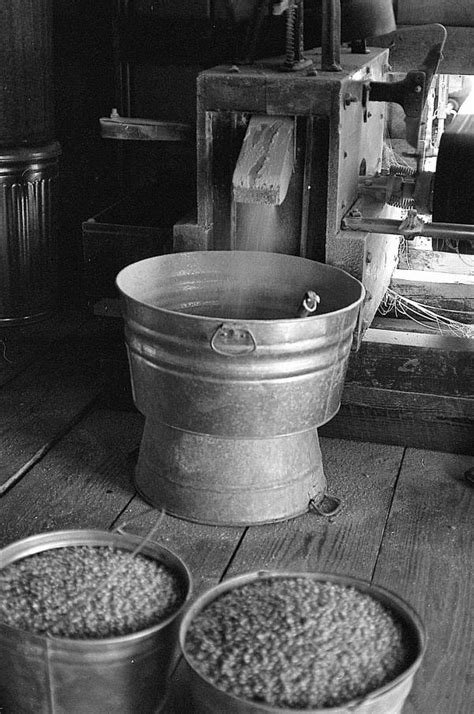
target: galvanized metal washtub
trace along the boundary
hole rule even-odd
[[[168,677],[176,654],[179,619],[191,595],[191,576],[184,562],[171,551],[153,542],[144,543],[140,552],[166,565],[178,575],[186,595],[185,600],[177,610],[159,624],[124,636],[99,639],[74,639],[49,637],[17,629],[0,622],[0,659],[2,670],[0,685],[0,707],[7,714],[113,714],[157,713],[165,701]],[[98,530],[71,530],[46,533],[32,536],[8,545],[0,551],[0,569],[14,562],[43,551],[79,545],[111,546],[132,552],[144,539],[138,536]]]
[[[211,588],[199,596],[188,609],[181,622],[179,634],[179,641],[186,665],[186,675],[193,714],[200,714],[293,714],[297,711],[301,714],[401,714],[405,702],[412,687],[414,678],[421,664],[426,648],[426,635],[424,626],[419,616],[407,602],[393,592],[360,579],[349,576],[310,572],[256,571],[235,576]],[[391,681],[362,697],[334,707],[303,709],[291,709],[243,699],[219,688],[197,670],[186,651],[186,637],[194,619],[204,608],[221,595],[241,586],[257,582],[262,579],[291,578],[301,577],[320,582],[327,582],[352,587],[380,601],[402,621],[410,646],[410,658],[404,670]],[[261,628],[265,628],[264,621]]]
[[[308,510],[309,503],[319,502],[327,489],[316,430],[338,412],[355,322],[365,293],[361,283],[340,269],[294,256],[264,252],[230,251],[200,251],[155,257],[127,266],[116,278],[122,296],[125,331],[135,405],[147,418],[134,482],[145,500],[180,517],[206,523],[235,525],[261,523],[292,517]],[[320,295],[319,311],[312,317],[296,318],[302,296],[311,289]]]

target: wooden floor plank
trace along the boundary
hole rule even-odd
[[[160,516],[160,511],[151,507],[138,496],[133,484],[135,461],[132,455],[140,441],[143,425],[143,416],[135,414],[98,409],[81,421],[18,483],[0,499],[0,547],[19,539],[41,532],[72,528],[123,528],[128,532],[144,535],[148,533]],[[166,516],[160,524],[153,538],[182,557],[191,571],[196,592],[219,581],[240,540],[243,529],[201,525]]]
[[[81,422],[66,436],[8,492],[0,500],[0,547],[14,540],[45,531],[73,528],[108,528],[135,495],[131,482],[133,463],[128,453],[138,443],[142,428],[142,418],[108,411],[96,411]]]
[[[408,450],[402,468],[374,577],[374,582],[397,592],[418,611],[425,624],[428,636],[428,648],[422,666],[415,679],[414,687],[404,710],[404,714],[470,714],[474,700],[474,690],[472,652],[472,615],[474,608],[472,585],[473,549],[472,528],[474,513],[474,492],[463,477],[464,472],[474,465],[473,457],[420,450]]]
[[[28,462],[52,443],[97,399],[113,376],[104,365],[105,359],[95,323],[92,328],[87,326],[70,336],[66,343],[59,346],[33,363],[23,372],[3,386],[0,392],[0,437],[2,445],[0,456],[0,485],[9,480]]]
[[[370,579],[372,575],[403,452],[402,447],[367,444],[334,439],[320,439],[329,492],[343,499],[343,509],[332,521],[312,514],[308,514],[280,523],[249,527],[226,575],[230,576],[261,569],[278,570],[335,572]],[[184,714],[191,711],[185,670],[182,661],[174,674],[166,710],[167,714]]]
[[[411,450],[398,446],[350,441],[346,439],[320,439],[329,492],[343,499],[343,510],[331,521],[311,513],[279,523],[245,529],[194,524],[164,515],[153,538],[183,557],[193,576],[195,596],[225,577],[262,568],[270,569],[337,572],[369,579],[398,592],[419,611],[428,628],[429,648],[404,714],[468,714],[472,687],[470,657],[472,541],[472,491],[463,478],[464,471],[474,463],[471,456]],[[144,419],[132,406],[121,323],[109,330],[99,319],[75,329],[63,326],[69,337],[66,345],[60,329],[56,342],[43,326],[29,345],[26,333],[7,342],[0,370],[0,440],[0,481],[37,455],[22,478],[0,498],[0,547],[26,536],[56,529],[83,528],[114,528],[125,523],[125,530],[145,535],[161,515],[138,496],[133,485],[134,452],[140,441]],[[164,714],[188,714],[189,709],[181,668],[177,669],[173,692],[182,695]],[[380,365],[374,364],[369,380],[381,376]],[[457,389],[464,396],[468,385],[465,381]],[[361,380],[359,390],[362,395],[368,380]],[[442,393],[433,384],[432,394]],[[5,362],[5,355],[16,364]]]
[[[228,563],[239,544],[244,528],[206,525],[185,521],[167,514],[160,524],[153,538],[165,547],[170,549],[183,559],[190,570],[193,582],[193,597],[197,596],[203,590],[216,584],[220,581]],[[149,508],[140,497],[136,497],[121,515],[120,523],[126,522],[124,530],[144,536],[158,519],[160,512],[156,509],[150,512]]]
[[[48,531],[76,528],[119,528],[123,531],[145,536],[158,523],[153,540],[170,549],[184,560],[191,573],[194,598],[203,590],[219,582],[242,537],[243,528],[203,526],[162,514],[145,503],[137,494],[132,483],[135,461],[132,457],[140,440],[143,427],[142,415],[101,409],[93,412],[77,425],[18,483],[0,499],[0,548],[21,538]],[[188,704],[183,682],[177,678],[177,688],[172,693],[173,701],[166,705],[168,714],[185,712]]]
[[[260,569],[270,569],[333,572],[370,579],[377,555],[403,451],[403,447],[360,443],[334,439],[321,439],[322,454],[329,492],[342,499],[342,511],[332,520],[312,513],[280,523],[249,528],[227,574],[232,575]]]
[[[0,385],[4,384],[22,372],[30,365],[56,349],[58,345],[65,341],[84,323],[90,321],[90,317],[83,312],[65,314],[61,313],[56,314],[45,320],[37,323],[12,326],[7,326],[0,324]]]

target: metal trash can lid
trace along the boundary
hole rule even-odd
[[[8,148],[3,151],[0,150],[0,166],[4,164],[27,162],[27,163],[55,158],[60,155],[62,152],[59,142],[53,142],[46,145],[26,147],[26,146],[15,148]]]

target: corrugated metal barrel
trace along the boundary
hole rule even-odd
[[[159,256],[135,263],[119,273],[116,283],[123,296],[125,327],[135,404],[147,419],[136,476],[137,487],[147,500],[181,517],[202,522],[237,524],[263,522],[286,518],[306,511],[310,500],[321,499],[325,486],[316,430],[338,412],[355,323],[364,292],[362,285],[342,270],[294,256],[264,252],[208,251]],[[316,315],[299,319],[295,315],[306,291],[313,290],[322,298]]]
[[[14,324],[38,320],[48,316],[56,306],[57,278],[57,242],[55,208],[55,198],[60,150],[59,144],[55,142],[45,146],[0,151],[0,324]]]

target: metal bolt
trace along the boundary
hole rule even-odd
[[[422,91],[422,87],[419,85],[418,85],[414,87],[414,92],[416,93],[420,93]]]
[[[348,107],[352,103],[358,103],[358,99],[355,95],[348,93],[347,92],[344,96],[344,106]]]

